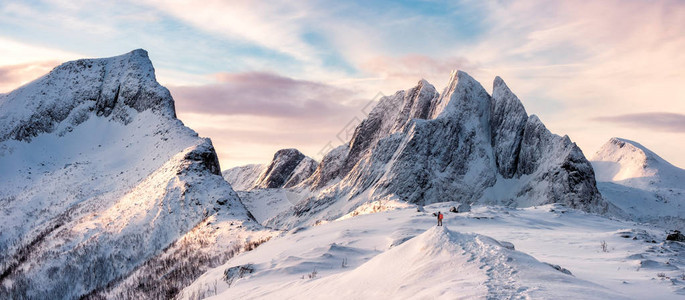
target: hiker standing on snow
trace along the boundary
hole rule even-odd
[[[438,223],[437,226],[442,226],[443,215],[439,210],[437,214],[437,219]]]

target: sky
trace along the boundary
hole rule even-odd
[[[411,1],[156,1],[33,0],[29,1],[0,1],[0,93],[8,92],[44,74],[63,62],[80,58],[117,56],[138,48],[148,50],[159,82],[171,90],[180,120],[200,134],[212,138],[223,169],[250,163],[268,163],[277,149],[296,148],[317,160],[330,148],[346,142],[356,124],[363,118],[380,96],[413,87],[423,77],[442,91],[453,69],[467,71],[490,92],[495,75],[502,78],[523,103],[528,113],[537,115],[553,133],[570,136],[589,158],[613,136],[638,141],[678,167],[685,167],[685,1],[572,1],[503,0]]]

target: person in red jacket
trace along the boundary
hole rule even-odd
[[[443,214],[439,211],[438,210],[437,218],[438,222],[437,226],[442,226]]]

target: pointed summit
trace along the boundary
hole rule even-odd
[[[489,110],[490,103],[490,97],[484,88],[477,81],[464,71],[457,70],[452,72],[447,86],[444,90],[441,96],[431,110],[431,119],[440,117],[444,114],[451,115],[457,114],[458,115],[475,113],[476,116],[487,117],[485,111]]]

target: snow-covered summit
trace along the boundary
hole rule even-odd
[[[613,137],[597,151],[591,159],[595,168],[598,181],[618,181],[643,178],[643,179],[658,180],[676,181],[682,183],[685,181],[679,180],[685,171],[671,164],[652,151],[637,142],[625,139]]]
[[[115,290],[109,298],[118,298],[117,287],[133,298],[149,298],[153,294],[166,294],[183,287],[185,277],[154,277],[154,289],[127,282],[129,276],[140,278],[158,271],[160,266],[151,262],[168,259],[163,268],[198,272],[214,263],[224,262],[232,247],[242,250],[242,243],[254,233],[261,230],[230,186],[220,175],[220,168],[216,153],[209,139],[200,137],[175,117],[173,100],[167,90],[156,82],[152,65],[145,50],[136,50],[123,55],[109,58],[79,60],[65,63],[44,76],[8,94],[0,95],[0,212],[3,216],[0,228],[0,294],[15,298],[78,298],[87,294],[97,298],[105,293],[105,286]]]
[[[7,94],[0,95],[0,142],[8,139],[29,140],[41,133],[58,130],[60,135],[93,116],[104,116],[123,123],[131,122],[133,114],[148,110],[171,118],[175,117],[174,103],[168,90],[157,83],[153,67],[146,50],[138,49],[123,55],[108,58],[94,59],[82,59],[65,63],[57,67],[47,74]]]
[[[634,219],[643,222],[649,222],[665,226],[671,229],[685,230],[685,186],[685,170],[671,164],[649,149],[637,142],[620,138],[612,138],[593,155],[592,163],[597,175],[598,187],[604,198],[620,208]]]

